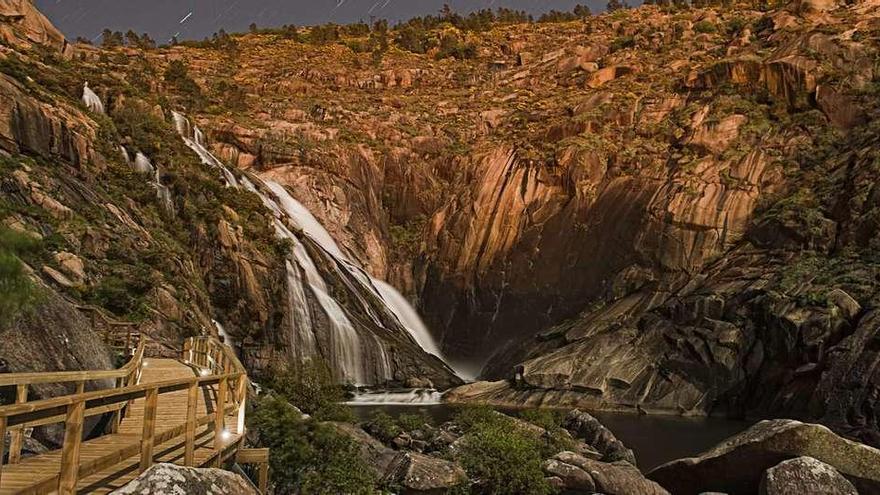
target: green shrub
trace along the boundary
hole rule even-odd
[[[404,431],[412,431],[422,429],[427,425],[432,427],[432,420],[426,414],[420,413],[422,414],[401,414],[398,418],[398,423]]]
[[[717,30],[716,26],[711,22],[707,20],[703,20],[694,24],[694,30],[699,33],[715,33]]]
[[[33,305],[38,297],[38,292],[34,284],[25,271],[19,256],[37,249],[39,245],[36,240],[0,225],[0,327],[10,323],[18,314]]]
[[[727,26],[727,30],[728,34],[733,35],[739,34],[745,27],[749,25],[749,22],[745,19],[741,17],[734,17],[728,21]]]
[[[341,403],[345,398],[345,389],[335,381],[328,365],[322,361],[314,359],[300,365],[295,365],[270,371],[268,386],[283,396],[292,404],[319,420],[334,421],[354,421],[354,415],[350,408]]]
[[[463,442],[457,454],[457,458],[472,479],[478,479],[486,490],[482,492],[500,495],[542,495],[552,493],[552,488],[545,479],[541,466],[543,459],[542,452],[533,435],[511,426],[505,422],[495,420],[474,425]]]
[[[165,82],[175,87],[189,104],[190,108],[200,108],[203,103],[203,96],[200,86],[189,76],[187,67],[181,60],[174,60],[169,65],[164,75]]]
[[[330,425],[320,423],[314,420],[306,420],[287,402],[275,395],[259,398],[254,413],[249,416],[250,427],[258,433],[260,444],[271,449],[270,464],[271,478],[275,486],[275,493],[329,494],[366,494],[375,493],[375,475],[360,455],[359,446],[350,438],[339,432]]]
[[[628,48],[631,48],[635,46],[635,40],[633,36],[620,36],[613,40],[610,46],[610,50],[613,52]]]
[[[561,410],[541,409],[530,409],[520,412],[519,417],[524,420],[550,431],[561,427],[564,415]]]
[[[401,429],[392,417],[383,411],[378,411],[373,414],[370,421],[367,426],[368,431],[375,437],[384,442],[389,442],[401,433]]]
[[[495,410],[488,406],[482,405],[466,405],[457,412],[453,421],[463,427],[465,431],[468,431],[476,426],[503,421],[505,418],[497,413]]]

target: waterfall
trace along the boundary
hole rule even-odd
[[[358,333],[349,311],[353,307],[370,318],[377,328],[387,329],[384,322],[393,317],[409,333],[413,341],[428,352],[440,357],[439,349],[415,311],[392,286],[373,279],[359,266],[347,257],[330,234],[302,203],[293,198],[284,186],[272,181],[263,181],[255,176],[238,178],[207,149],[204,133],[181,114],[173,112],[174,125],[186,143],[200,158],[205,165],[218,169],[229,187],[241,187],[257,194],[274,216],[276,233],[279,237],[290,241],[292,247],[285,265],[294,349],[295,356],[303,362],[319,354],[318,336],[314,332],[318,317],[308,303],[308,293],[313,296],[329,327],[329,359],[338,379],[355,385],[382,384],[394,378],[391,361],[382,341],[372,332]],[[334,287],[348,289],[355,299],[346,298],[344,303],[336,299],[318,268],[320,260],[325,273],[338,281]],[[307,250],[306,241],[311,241]]]
[[[83,88],[83,93],[82,100],[88,109],[96,113],[105,114],[104,106],[100,98],[89,86],[87,81]]]
[[[319,244],[324,249],[338,259],[346,259],[342,252],[330,234],[317,220],[306,207],[292,197],[284,187],[273,181],[265,181],[265,183],[278,199],[279,204],[294,223],[297,228],[303,231]]]
[[[349,405],[374,405],[378,404],[387,405],[434,405],[442,403],[443,394],[433,389],[417,389],[415,390],[409,390],[382,392],[368,392],[355,394],[351,400],[345,403]]]
[[[435,340],[421,319],[417,312],[402,295],[392,286],[386,282],[374,279],[373,283],[379,291],[382,297],[401,322],[410,332],[413,337],[423,350],[428,353],[436,356],[442,358],[440,350]]]
[[[218,334],[218,336],[222,337],[223,342],[234,349],[236,344],[235,342],[228,333],[223,325],[216,320],[212,320],[213,324],[214,324]]]
[[[137,152],[132,166],[134,170],[140,173],[149,174],[153,174],[155,170],[153,165],[147,156],[140,152]]]
[[[154,187],[156,188],[157,196],[160,203],[167,212],[174,213],[174,206],[171,192],[168,187],[161,183],[161,171],[158,165],[155,169],[154,180]]]

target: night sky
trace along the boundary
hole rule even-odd
[[[606,0],[34,0],[35,5],[45,14],[71,39],[80,36],[97,40],[104,27],[124,32],[131,29],[139,33],[147,32],[161,44],[177,34],[180,39],[203,39],[222,28],[230,32],[246,31],[251,22],[263,27],[273,27],[289,24],[301,26],[330,22],[347,23],[362,20],[369,22],[372,17],[383,18],[394,21],[437,12],[446,2],[458,12],[464,13],[483,8],[509,7],[537,14],[553,9],[569,11],[578,3],[588,5],[594,13],[601,11],[606,4]]]

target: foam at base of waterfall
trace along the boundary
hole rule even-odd
[[[347,405],[357,406],[358,405],[375,405],[379,404],[386,405],[436,405],[442,403],[443,394],[433,389],[414,389],[407,390],[380,392],[366,392],[356,393],[352,399],[346,402]]]

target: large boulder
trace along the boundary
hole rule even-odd
[[[605,463],[587,458],[574,453],[565,451],[558,454],[543,464],[544,472],[554,481],[556,486],[564,492],[573,493],[589,493],[598,492],[607,495],[669,495],[667,491],[656,483],[646,479],[636,467],[624,461],[618,461],[611,463]]]
[[[443,459],[412,452],[400,454],[395,463],[397,467],[385,479],[398,487],[402,487],[402,493],[412,494],[445,493],[449,490],[467,483],[468,479],[465,471],[459,464]]]
[[[227,495],[257,495],[258,491],[254,487],[241,477],[233,473],[218,469],[200,469],[183,467],[171,464],[157,464],[123,487],[113,492],[114,495],[138,494],[148,494]]]
[[[855,487],[834,468],[811,457],[801,457],[785,461],[766,471],[761,481],[760,488],[760,495],[858,495]]]
[[[601,460],[608,462],[624,461],[636,466],[635,454],[614,436],[615,435],[598,420],[588,413],[578,410],[572,410],[565,419],[564,427],[575,437],[596,449],[602,456]]]
[[[751,428],[723,442],[714,448],[696,457],[676,460],[659,467],[649,473],[648,477],[676,495],[695,495],[705,491],[717,491],[735,495],[755,494],[765,471],[784,461],[804,456],[809,456],[833,467],[864,493],[880,493],[880,450],[841,438],[824,426],[789,420],[769,420],[760,422]]]

